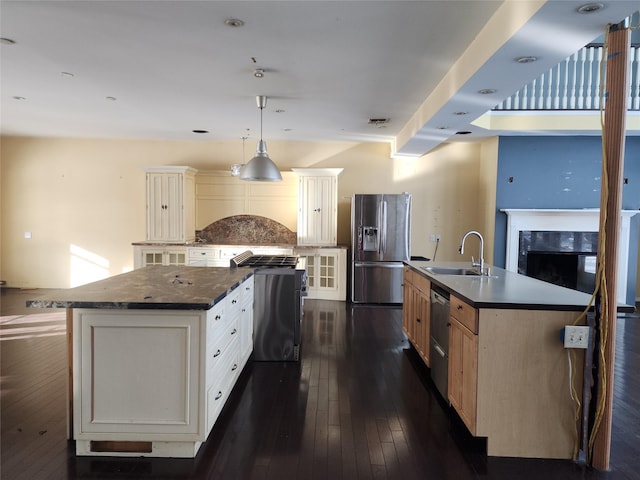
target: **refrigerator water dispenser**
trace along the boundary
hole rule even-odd
[[[376,227],[368,226],[361,227],[361,243],[363,251],[377,251],[379,246],[378,237],[378,230]]]

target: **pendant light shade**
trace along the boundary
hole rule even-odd
[[[251,181],[281,181],[282,177],[276,165],[268,156],[266,144],[262,138],[262,111],[266,106],[266,96],[257,96],[256,100],[261,112],[261,131],[260,140],[258,143],[255,156],[245,165],[241,168],[240,179]]]

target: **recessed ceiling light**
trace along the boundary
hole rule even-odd
[[[69,72],[63,72],[65,71],[61,72],[61,76],[66,77],[74,77],[74,74]]]
[[[254,69],[253,76],[257,78],[263,78],[265,73],[264,70],[265,69],[259,68],[255,70]]]
[[[245,22],[239,19],[233,18],[229,18],[224,21],[225,26],[226,25],[235,28],[244,26]]]
[[[109,101],[114,102],[118,99],[117,98],[112,96],[106,96],[105,99]]]
[[[283,131],[288,132],[292,131],[292,128],[284,128]]]
[[[453,113],[453,114],[457,116],[461,116],[466,115],[469,113],[465,111],[458,111]]]
[[[7,45],[13,45],[17,42],[9,38],[3,37],[1,38],[0,39],[0,44]]]
[[[26,100],[26,97],[18,96],[13,96],[12,98],[15,100],[21,101]]]
[[[522,64],[530,63],[534,62],[538,60],[538,58],[534,56],[523,56],[515,59],[516,62]]]
[[[583,14],[587,14],[594,13],[604,8],[604,4],[598,2],[594,2],[592,3],[588,3],[581,6],[577,8],[577,12]]]
[[[487,89],[482,89],[478,91],[479,94],[486,95],[496,93],[496,90],[494,89],[489,88]]]
[[[207,130],[198,129],[194,129],[193,131],[192,129],[192,133],[201,134],[205,134],[210,132]]]
[[[449,128],[445,126],[438,126],[437,129],[441,130],[445,130]]]
[[[285,110],[283,109],[277,109],[276,108],[275,113],[285,113]]]

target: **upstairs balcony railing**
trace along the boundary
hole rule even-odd
[[[495,111],[552,110],[599,110],[601,106],[601,85],[605,80],[601,74],[601,68],[603,61],[604,49],[602,45],[588,45],[569,57],[564,61],[520,89],[514,94],[492,109]],[[627,98],[627,111],[640,111],[640,45],[632,45],[629,54],[629,90]]]

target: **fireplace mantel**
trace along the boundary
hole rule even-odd
[[[566,231],[599,232],[600,209],[500,209],[507,214],[507,228],[505,269],[514,272],[518,272],[518,255],[520,232],[525,231]],[[639,212],[625,209],[622,213],[621,229],[618,241],[619,252],[618,273],[618,284],[617,299],[618,303],[626,303],[626,292],[628,268],[630,233],[630,218]]]

